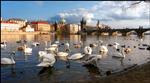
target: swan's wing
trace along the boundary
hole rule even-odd
[[[45,67],[49,67],[50,65],[50,63],[48,62],[42,62],[37,65],[38,66]]]
[[[120,53],[117,53],[113,54],[113,57],[122,57],[124,56]]]
[[[69,54],[65,52],[60,52],[56,55],[61,56],[68,56]]]
[[[11,62],[13,61],[9,58],[1,58],[1,64],[14,64],[14,62]]]
[[[75,53],[77,54],[74,54],[67,58],[70,59],[79,59],[83,57],[83,56],[85,56],[80,53]]]

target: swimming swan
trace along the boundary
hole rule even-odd
[[[12,55],[15,55],[15,52],[13,52],[12,54],[11,52],[10,58],[1,58],[1,64],[6,65],[11,64],[15,64],[15,61]]]
[[[27,45],[24,45],[24,53],[32,53],[32,48],[27,47]]]
[[[47,53],[43,51],[39,51],[39,58],[42,59],[41,63],[40,63],[36,66],[47,67],[51,66],[51,68],[54,64],[56,60],[55,57],[55,55],[50,53]]]
[[[76,53],[68,57],[68,59],[75,60],[80,59],[85,55],[80,53]]]
[[[115,50],[115,54],[114,52],[113,57],[121,58],[125,58],[124,49],[123,47],[121,53]]]

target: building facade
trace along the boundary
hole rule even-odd
[[[26,26],[27,20],[20,19],[14,18],[7,20],[10,22],[14,22],[19,24],[21,29],[22,27]]]
[[[31,22],[31,27],[33,27],[35,31],[42,31],[46,32],[53,31],[53,28],[51,24],[50,24],[46,21],[37,21],[35,22]]]
[[[67,24],[66,27],[68,29],[66,29],[69,34],[77,34],[80,30],[81,32],[81,26],[80,26],[76,24]]]
[[[26,32],[34,32],[34,28],[33,28],[29,25],[27,25],[27,27],[25,29]]]
[[[1,31],[19,31],[20,25],[17,23],[13,22],[9,22],[5,21],[7,22],[1,21]]]

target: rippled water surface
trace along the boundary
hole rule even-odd
[[[8,82],[13,83],[20,82],[18,83],[25,82],[23,83],[32,82],[50,82],[65,81],[72,80],[70,81],[83,80],[87,80],[92,79],[92,80],[101,78],[106,76],[106,72],[111,71],[112,73],[120,71],[131,66],[135,64],[140,65],[149,61],[150,59],[150,51],[146,50],[147,47],[142,45],[143,44],[150,44],[150,35],[146,35],[142,38],[144,39],[139,39],[136,35],[132,35],[127,37],[117,36],[85,36],[75,35],[65,36],[45,35],[1,35],[1,41],[7,40],[7,45],[6,49],[1,49],[1,57],[8,57],[10,56],[10,52],[15,51],[16,51],[15,59],[16,63],[15,65],[1,65],[1,82],[5,83]],[[97,43],[95,42],[99,40],[103,40],[105,44],[113,44],[113,42],[117,42],[121,45],[126,45],[124,46],[129,47],[133,50],[129,53],[125,55],[127,56],[122,60],[121,60],[117,58],[113,58],[112,56],[114,52],[114,48],[108,46],[108,54],[103,56],[103,57],[98,63],[98,68],[92,67],[87,67],[82,65],[81,60],[73,61],[70,60],[70,67],[66,66],[66,62],[64,59],[58,58],[56,63],[55,63],[53,68],[44,68],[35,66],[39,63],[38,55],[38,51],[43,50],[44,50],[45,46],[44,40],[45,41],[56,41],[54,40],[58,40],[62,43],[67,41],[70,43],[71,49],[70,55],[79,52],[83,52],[83,48],[74,48],[73,44],[77,42],[82,41],[83,43],[83,47],[92,43]],[[17,40],[27,40],[27,46],[32,47],[33,51],[31,55],[24,55],[21,51],[17,51],[17,47],[23,45],[23,44],[16,43]],[[32,42],[33,42],[36,41],[40,43],[40,45],[36,47],[32,46]],[[97,48],[93,48],[93,54],[97,54]],[[64,46],[60,46],[59,51],[63,51],[64,50]],[[141,49],[138,48],[140,47]]]

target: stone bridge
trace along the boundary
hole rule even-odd
[[[135,31],[136,32],[138,36],[143,36],[144,34],[144,32],[149,31],[150,31],[150,28],[146,28],[138,27],[140,28],[135,29],[137,28],[134,28],[130,29],[132,28],[120,29],[107,29],[93,30],[86,30],[85,32],[88,34],[97,33],[98,34],[105,33],[109,33],[109,35],[111,35],[115,32],[119,32],[120,33],[124,36],[125,36],[129,33],[133,31]]]

